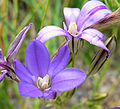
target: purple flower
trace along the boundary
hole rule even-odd
[[[89,1],[82,7],[81,12],[79,8],[70,8],[66,7],[63,9],[64,15],[66,22],[66,24],[63,21],[64,30],[61,28],[56,26],[50,25],[52,26],[47,26],[40,30],[38,34],[36,39],[39,40],[44,43],[45,42],[49,39],[54,37],[57,36],[64,36],[70,39],[73,37],[75,38],[79,38],[84,39],[92,44],[102,48],[106,50],[109,54],[109,51],[107,47],[105,45],[103,41],[103,34],[99,31],[95,29],[91,28],[87,28],[90,26],[94,24],[105,17],[111,13],[111,12],[107,7],[106,5],[101,2],[97,0],[93,0]],[[65,25],[67,24],[67,26]]]
[[[50,56],[47,49],[43,43],[42,43],[38,40],[34,40],[30,41],[26,49],[25,58],[25,60],[27,67],[26,67],[16,59],[14,66],[16,74],[19,78],[20,79],[19,86],[19,91],[20,95],[24,96],[35,97],[41,97],[49,99],[53,99],[61,93],[72,89],[78,86],[85,81],[86,77],[86,73],[81,70],[76,68],[70,68],[64,69],[67,65],[69,59],[70,51],[69,53],[68,43],[64,45],[61,46],[56,55],[52,60],[50,60]]]
[[[2,51],[2,49],[0,49],[0,70],[2,73],[0,75],[0,80],[1,82],[4,78],[6,74],[11,77],[13,72],[14,73],[15,73],[11,65],[13,64],[13,62],[15,59],[21,45],[26,35],[26,33],[27,33],[31,26],[31,24],[29,24],[29,25],[23,28],[15,38],[11,44],[10,45],[8,49],[7,56],[7,58],[4,57]]]

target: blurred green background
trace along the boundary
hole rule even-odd
[[[117,38],[117,49],[114,55],[111,60],[104,65],[103,69],[94,76],[90,77],[83,85],[79,87],[73,97],[65,102],[61,103],[56,106],[56,104],[51,101],[46,105],[46,100],[42,99],[25,97],[20,96],[18,90],[18,84],[15,82],[11,80],[4,79],[0,84],[0,109],[53,109],[53,108],[57,109],[61,109],[61,105],[63,109],[107,109],[114,106],[120,105],[120,73],[120,49],[119,51],[120,43],[120,25],[116,25],[109,28],[100,30],[104,33],[104,40],[111,36],[113,33]],[[20,49],[19,53],[17,57],[20,61],[24,63],[24,59],[25,51],[27,45],[31,39],[35,39],[37,35],[37,34],[41,28],[47,25],[56,25],[62,27],[62,24],[64,20],[63,11],[63,7],[77,7],[81,9],[81,7],[89,0],[0,0],[0,48],[2,48],[4,56],[6,56],[9,45],[22,28],[30,23],[32,23],[31,29],[29,31]],[[86,41],[84,45],[81,49],[75,63],[75,67],[77,67],[87,72],[88,69],[91,62],[91,61],[96,53],[99,49],[99,48],[92,45],[87,42]],[[62,37],[56,37],[52,39],[51,39],[45,43],[51,56],[53,55],[53,54],[58,48],[64,40],[64,38]],[[105,3],[110,10],[114,11],[120,7],[120,0],[99,0]],[[109,94],[101,99],[103,100],[96,100],[90,99],[92,91],[94,93],[101,93],[103,94],[105,93]],[[98,81],[101,76],[101,78],[99,82]],[[96,87],[96,83],[98,83],[97,85]]]

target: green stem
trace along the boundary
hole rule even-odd
[[[44,24],[45,19],[48,7],[50,0],[48,0],[47,5],[45,9],[44,15],[43,18],[40,29],[42,29]]]

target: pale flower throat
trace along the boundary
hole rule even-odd
[[[68,32],[71,34],[75,34],[75,36],[78,32],[77,31],[77,26],[75,22],[71,22],[69,26]]]
[[[38,77],[37,83],[36,83],[38,88],[41,88],[39,89],[43,91],[48,88],[49,88],[49,85],[50,79],[49,75],[46,75],[44,78]]]

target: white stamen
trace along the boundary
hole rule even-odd
[[[77,32],[77,26],[75,22],[71,22],[69,26],[68,32],[71,34],[75,34],[76,36]]]
[[[37,80],[38,86],[38,87],[42,89],[43,90],[47,89],[49,86],[49,82],[50,80],[49,75],[46,75],[44,78],[38,77],[38,82]]]

